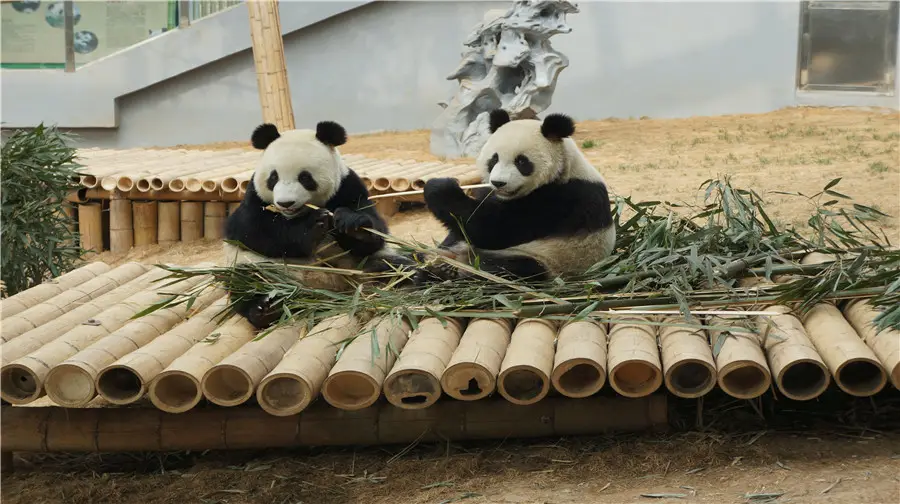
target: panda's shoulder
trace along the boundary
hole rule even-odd
[[[544,204],[570,204],[574,201],[578,201],[585,200],[595,202],[603,202],[598,200],[598,195],[601,199],[608,199],[608,190],[603,182],[590,180],[578,179],[573,179],[563,182],[554,182],[543,186],[537,192],[544,201]]]
[[[361,179],[352,169],[348,169],[341,180],[336,192],[329,200],[326,205],[327,208],[332,209],[343,206],[358,205],[364,203],[368,200],[368,191]]]

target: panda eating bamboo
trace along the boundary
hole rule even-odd
[[[609,196],[604,179],[585,157],[571,137],[575,130],[573,119],[561,114],[550,114],[544,120],[526,119],[511,121],[507,111],[498,108],[490,114],[490,136],[476,160],[484,182],[492,184],[490,188],[480,190],[472,199],[464,193],[454,178],[429,179],[424,188],[425,202],[430,211],[450,231],[440,246],[459,260],[474,264],[477,256],[480,269],[490,273],[538,281],[582,273],[611,254],[615,244],[615,226],[612,219]],[[443,279],[457,276],[462,273],[445,265],[430,273]]]

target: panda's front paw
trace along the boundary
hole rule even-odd
[[[373,223],[369,216],[360,212],[355,212],[345,207],[340,207],[335,210],[334,215],[334,227],[337,232],[342,233],[349,233],[363,227],[372,227]]]
[[[330,211],[324,209],[316,210],[316,214],[312,216],[313,222],[309,232],[312,241],[317,244],[323,240],[330,230],[334,228],[334,219]]]
[[[461,188],[457,179],[447,177],[430,179],[426,183],[424,189],[423,196],[427,205],[431,206],[436,203],[439,204],[444,201],[459,198],[467,198],[464,192]]]

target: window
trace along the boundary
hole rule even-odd
[[[853,91],[894,95],[898,28],[898,1],[826,1],[802,1],[798,70],[798,89],[806,91]]]

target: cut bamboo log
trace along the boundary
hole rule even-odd
[[[410,326],[406,320],[392,317],[380,317],[372,320],[364,326],[360,335],[348,344],[325,380],[322,387],[322,395],[327,402],[337,408],[350,411],[362,409],[372,405],[380,396],[385,377],[394,364],[397,354],[402,351],[409,337]]]
[[[0,368],[0,397],[13,404],[27,404],[42,396],[46,377],[52,367],[67,359],[96,341],[126,324],[131,317],[148,306],[167,298],[169,294],[158,294],[154,285],[149,289],[138,292],[99,313],[88,323],[76,326],[58,338],[34,351]],[[155,267],[150,273],[162,273],[158,278],[163,278],[169,272]],[[179,292],[181,283],[167,287],[168,292]],[[35,330],[40,331],[44,326]]]
[[[187,302],[176,306],[157,310],[127,323],[99,339],[53,367],[46,376],[44,387],[51,400],[60,406],[73,408],[86,406],[97,394],[97,378],[102,369],[125,355],[146,345],[183,320],[188,312]],[[191,309],[200,311],[215,300],[216,292],[212,291],[199,295]],[[183,292],[210,278],[207,276],[190,278],[176,285],[178,292]]]
[[[567,322],[559,331],[551,381],[555,389],[562,395],[573,398],[581,398],[590,396],[602,389],[606,381],[607,345],[607,331],[604,325],[589,319]]]
[[[112,404],[123,405],[136,402],[144,396],[151,381],[176,359],[205,337],[212,333],[218,324],[217,317],[229,307],[228,299],[223,290],[217,290],[218,299],[202,311],[158,337],[146,345],[126,355],[115,362],[103,368],[98,375],[96,383],[98,394]]]
[[[714,351],[717,373],[717,380],[721,389],[733,397],[740,399],[751,399],[761,395],[771,387],[771,375],[759,335],[734,331],[709,329],[709,341],[713,348],[719,348],[718,354]],[[755,329],[745,315],[717,315],[710,317],[708,323],[712,326]]]
[[[707,394],[716,385],[716,367],[706,333],[702,328],[690,328],[667,325],[659,327],[659,343],[665,383],[668,390],[677,396],[685,398],[696,398]],[[669,324],[684,323],[683,317],[676,316],[672,317],[661,317],[663,323]]]
[[[253,326],[242,316],[232,316],[206,338],[193,345],[186,353],[176,359],[151,382],[148,393],[152,403],[158,408],[169,413],[182,413],[194,407],[202,399],[201,381],[203,376],[208,370],[249,341],[255,336]]]
[[[246,343],[236,351],[208,370],[201,379],[201,389],[206,399],[220,406],[230,407],[239,405],[251,398],[258,384],[279,362],[288,350],[307,334],[306,319],[293,324],[275,329],[260,339],[254,339]]]
[[[849,394],[860,397],[867,397],[878,393],[887,382],[886,372],[872,350],[863,342],[850,323],[844,318],[839,309],[830,303],[819,303],[808,311],[803,319],[803,325],[811,341],[827,366],[839,388]]]
[[[894,387],[900,389],[900,331],[895,329],[887,328],[879,332],[874,324],[874,320],[880,311],[866,299],[850,300],[843,310],[845,317],[865,343],[877,357],[889,375]]]
[[[158,218],[158,201],[134,201],[133,205],[134,247],[150,245],[157,243]]]
[[[233,214],[239,207],[241,203],[239,202],[231,202],[227,203],[227,215],[229,216]]]
[[[189,242],[201,239],[203,236],[203,202],[194,202],[182,201],[180,210],[181,214],[181,230],[180,234],[182,242]]]
[[[609,381],[614,390],[624,396],[633,398],[647,396],[659,388],[663,380],[657,340],[657,330],[655,326],[647,324],[649,318],[633,316],[623,318],[612,324],[609,333],[608,358]]]
[[[470,322],[465,330],[458,346],[441,378],[442,390],[455,399],[469,401],[481,399],[493,393],[496,387],[496,380],[510,341],[513,321],[507,319],[475,319]]]
[[[4,299],[0,303],[0,320],[6,319],[53,297],[65,291],[106,273],[113,269],[107,263],[97,261],[87,264]]]
[[[134,243],[132,211],[132,204],[130,200],[124,198],[120,193],[116,192],[110,200],[110,218],[109,222],[110,240],[110,251],[113,253],[124,253],[131,249]]]
[[[85,203],[78,205],[78,225],[81,249],[95,254],[103,252],[102,205],[99,203]],[[89,257],[90,253],[85,255]]]
[[[158,243],[161,245],[170,245],[176,242],[180,241],[180,213],[181,203],[176,201],[158,202]]]
[[[260,101],[264,122],[275,124],[279,131],[295,129],[287,72],[285,61],[278,3],[273,0],[247,2],[249,15],[251,40]]]
[[[79,306],[131,281],[147,271],[148,267],[135,262],[130,262],[89,280],[80,285],[70,287],[69,289],[45,301],[14,315],[3,318],[0,328],[0,340],[5,343],[23,334],[55,319]]]
[[[764,340],[767,359],[776,385],[780,392],[790,399],[801,401],[815,399],[827,389],[831,379],[828,369],[809,338],[800,320],[791,314],[790,308],[776,305],[764,307],[765,311],[779,312],[781,315],[766,317],[757,317],[757,327]]]
[[[281,361],[260,383],[257,389],[257,399],[261,407],[270,414],[277,416],[288,416],[297,414],[306,409],[319,394],[323,383],[335,362],[337,352],[342,342],[348,341],[358,333],[361,324],[356,318],[344,315],[324,320],[312,328],[306,337],[301,339],[286,353]]]
[[[440,378],[459,343],[463,329],[462,321],[449,319],[426,318],[418,322],[418,326],[411,336],[392,369],[384,381],[384,395],[390,403],[400,408],[411,409],[421,409],[431,406],[440,398],[442,392]]]
[[[501,395],[513,404],[524,405],[536,403],[546,396],[550,388],[550,375],[553,369],[554,355],[554,345],[556,338],[556,322],[533,318],[520,320],[511,335],[510,343],[502,362],[497,382],[497,388]]]
[[[204,221],[203,225],[204,233],[204,238],[209,239],[222,239],[224,235],[224,229],[226,217],[226,204],[223,202],[206,202],[204,205]]]

